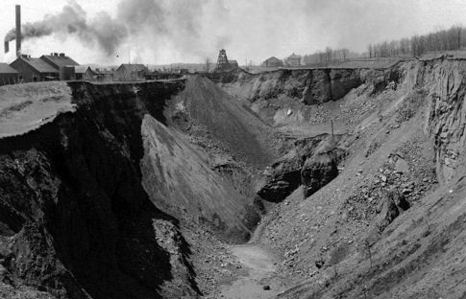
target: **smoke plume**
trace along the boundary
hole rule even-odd
[[[23,41],[33,38],[38,38],[53,35],[63,39],[73,36],[77,38],[87,47],[97,46],[108,56],[117,53],[118,48],[125,42],[130,42],[136,53],[143,53],[149,50],[153,51],[159,55],[164,55],[163,50],[157,51],[158,46],[162,44],[176,49],[180,53],[185,52],[194,53],[195,57],[206,55],[205,46],[199,33],[204,4],[209,1],[203,0],[199,1],[183,0],[121,0],[118,5],[116,15],[113,19],[107,12],[101,12],[92,18],[89,18],[81,6],[74,0],[70,0],[59,13],[45,16],[43,20],[35,22],[22,24],[21,32]],[[16,39],[14,27],[5,35],[5,43]],[[224,42],[227,38],[220,36],[218,40]]]
[[[229,57],[244,62],[246,58],[258,63],[272,55],[283,58],[294,52],[298,54],[308,54],[327,48],[345,48],[360,52],[367,51],[367,44],[427,33],[440,25],[445,28],[463,21],[466,10],[463,0],[300,0],[287,1],[279,0],[118,0],[111,15],[106,12],[90,15],[76,2],[85,0],[70,0],[59,13],[46,16],[41,21],[22,24],[22,37],[28,46],[35,44],[43,50],[48,48],[40,40],[28,43],[28,39],[50,36],[52,40],[67,40],[68,47],[75,46],[77,41],[87,48],[87,53],[79,57],[80,52],[74,51],[75,58],[85,60],[98,58],[98,62],[108,58],[107,62],[120,61],[130,56],[133,62],[156,63],[187,61],[204,61],[208,57],[214,61],[220,48],[225,48]],[[15,38],[14,28],[6,35],[5,40],[10,41]]]
[[[92,19],[88,19],[85,11],[75,1],[71,1],[64,6],[61,12],[55,15],[46,15],[43,20],[36,22],[23,24],[21,30],[22,36],[22,40],[27,40],[31,38],[38,38],[54,34],[66,36],[67,34],[76,36],[83,42],[88,45],[92,45],[96,44],[108,54],[112,54],[123,39],[127,38],[127,31],[125,27],[113,19],[106,13],[102,12],[96,17]],[[14,28],[7,33],[5,38],[5,42],[9,42],[16,39]]]

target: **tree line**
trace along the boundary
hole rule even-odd
[[[442,30],[423,35],[416,35],[410,38],[405,38],[398,40],[386,41],[379,43],[369,44],[366,53],[355,53],[345,48],[335,49],[328,47],[323,51],[318,51],[312,54],[303,55],[302,64],[309,66],[326,66],[351,59],[367,57],[370,58],[395,57],[417,57],[429,52],[452,51],[466,48],[466,28],[459,26],[452,26],[450,29]]]
[[[447,30],[443,30],[423,35],[416,35],[410,38],[406,38],[399,40],[389,41],[391,42],[385,41],[381,43],[372,44],[368,45],[368,56],[371,58],[381,57],[414,56],[414,57],[422,55],[428,52],[445,51],[458,50],[464,48],[466,45],[466,29],[460,26],[454,26]]]
[[[323,51],[318,51],[312,54],[308,54],[303,56],[302,61],[304,65],[313,66],[325,66],[334,63],[345,61],[349,59],[360,57],[360,54],[352,52],[346,48],[334,49],[328,47]]]

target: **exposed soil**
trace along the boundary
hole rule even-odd
[[[220,298],[233,299],[243,298],[245,299],[264,298],[262,299],[273,298],[278,294],[277,288],[278,286],[270,283],[270,277],[274,275],[276,262],[270,253],[261,248],[257,245],[246,245],[242,245],[232,246],[230,249],[234,257],[238,259],[243,267],[246,267],[247,274],[245,276],[233,281],[230,285],[221,286]]]
[[[466,166],[466,104],[466,61],[440,58],[427,61],[397,61],[380,69],[362,68],[280,70],[256,75],[240,71],[205,77],[198,75],[179,80],[118,84],[102,84],[53,82],[0,87],[0,298],[398,298],[466,298]]]

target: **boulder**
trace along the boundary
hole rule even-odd
[[[322,134],[317,136],[295,140],[290,149],[278,160],[266,169],[266,179],[260,186],[257,193],[262,199],[273,202],[279,202],[283,200],[295,190],[298,188],[301,183],[301,170],[305,161],[314,154],[316,150],[322,143],[331,137],[327,134]],[[339,136],[334,138],[340,138]]]
[[[308,197],[327,184],[332,180],[338,175],[337,161],[336,154],[332,151],[328,151],[330,152],[319,153],[308,159],[306,161],[301,172],[301,180],[303,185],[304,197]]]
[[[410,206],[409,202],[405,199],[404,195],[396,189],[392,189],[384,192],[383,197],[378,210],[381,213],[377,220],[377,226],[381,233],[389,224],[393,222],[395,218],[399,216],[401,212],[407,210]]]
[[[405,159],[399,158],[397,159],[395,166],[395,171],[399,173],[409,173],[409,166]]]

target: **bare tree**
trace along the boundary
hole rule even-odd
[[[211,63],[210,59],[208,58],[207,57],[205,61],[204,70],[205,72],[209,72],[210,71]]]

